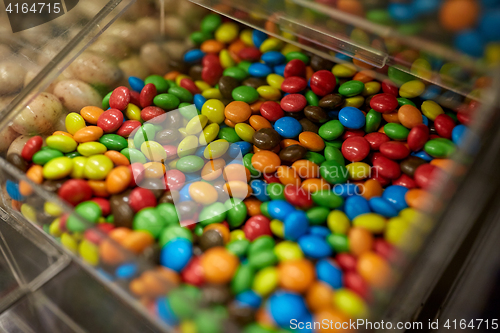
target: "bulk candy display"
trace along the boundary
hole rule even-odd
[[[26,111],[13,122],[12,129],[21,135],[7,151],[7,160],[27,175],[22,181],[7,180],[5,190],[14,209],[58,239],[63,246],[114,280],[127,285],[131,293],[167,324],[184,333],[212,333],[241,331],[246,333],[289,332],[292,319],[305,324],[301,332],[326,332],[330,329],[310,327],[315,322],[339,323],[370,316],[370,306],[396,283],[401,250],[413,251],[420,240],[408,238],[408,230],[426,228],[423,217],[432,200],[432,191],[453,163],[451,159],[468,133],[471,117],[480,104],[471,98],[453,108],[441,106],[426,92],[433,86],[406,73],[388,67],[388,78],[379,83],[372,71],[347,64],[335,64],[258,31],[248,29],[216,14],[205,15],[200,30],[189,35],[189,44],[180,45],[182,60],[168,66],[171,70],[154,69],[155,60],[142,55],[134,69],[147,65],[149,74],[141,75],[131,67],[113,68],[101,62],[98,79],[107,89],[98,105],[62,102],[69,112],[55,131],[53,125],[63,112],[60,95],[45,92],[34,101],[43,104],[43,118]],[[38,184],[75,209],[70,214],[55,202],[42,202],[33,189]],[[86,71],[94,56],[89,51],[87,60],[71,64],[73,72],[81,81],[92,80]],[[137,255],[154,266],[141,272],[130,255]],[[394,3],[389,9],[390,15],[403,16]],[[80,99],[87,102],[92,91]],[[119,75],[127,76],[127,82],[120,81]]]

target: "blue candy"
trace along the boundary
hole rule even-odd
[[[280,220],[281,221],[285,221],[286,218],[292,213],[296,210],[294,206],[286,201],[282,200],[272,200],[268,205],[268,212],[271,217],[271,218]]]
[[[369,200],[369,205],[372,211],[383,216],[388,218],[397,216],[398,215],[398,211],[394,208],[393,204],[391,203],[387,200],[381,197],[374,197]]]
[[[421,15],[432,14],[436,12],[437,12],[441,5],[441,0],[415,0],[412,4],[412,9],[416,11],[417,14]]]
[[[324,226],[314,225],[316,226],[311,226],[309,229],[309,234],[319,236],[325,238],[331,234],[331,230]]]
[[[194,155],[195,155],[202,158],[204,157],[204,152],[206,148],[206,146],[201,146],[199,147],[198,147]]]
[[[333,192],[339,196],[343,197],[344,199],[350,196],[355,195],[359,195],[359,190],[357,185],[352,183],[347,183],[343,184],[338,184],[334,185],[333,190]]]
[[[344,126],[351,129],[359,129],[364,127],[366,118],[362,111],[354,107],[345,107],[341,109],[338,116],[341,123]]]
[[[248,70],[249,74],[255,77],[266,77],[270,74],[272,73],[272,69],[268,66],[264,64],[260,63],[253,63],[253,64],[249,66]]]
[[[440,95],[441,91],[441,87],[434,85],[429,85],[424,92],[420,97],[425,100],[433,100],[437,98]]]
[[[422,121],[424,125],[429,126],[429,120],[426,116],[422,115],[422,120],[424,121]]]
[[[455,126],[453,130],[452,131],[452,140],[457,146],[461,145],[462,142],[466,136],[468,132],[468,128],[465,125],[461,124],[456,126]]]
[[[416,12],[410,4],[404,3],[393,2],[389,4],[388,10],[390,15],[392,19],[398,22],[404,23],[408,23],[409,21],[413,21],[416,17]]]
[[[186,183],[197,181],[199,181],[201,176],[199,170],[198,172],[192,173],[185,173]]]
[[[398,185],[391,185],[386,188],[381,197],[390,202],[393,206],[398,212],[408,207],[407,202],[406,204],[405,196],[408,191],[408,188]]]
[[[172,240],[163,247],[161,251],[160,258],[160,263],[164,266],[173,270],[179,272],[187,265],[190,260],[192,256],[192,243],[186,239],[182,238],[177,238]]]
[[[290,328],[290,321],[294,319],[300,322],[302,318],[307,318],[309,314],[304,298],[300,295],[293,293],[282,291],[278,291],[272,295],[269,299],[267,306],[270,314],[276,323],[283,328]]]
[[[482,57],[485,46],[485,42],[479,32],[472,30],[466,30],[459,33],[455,36],[454,43],[454,47],[466,54],[476,57]],[[500,25],[498,27],[500,30]]]
[[[253,195],[259,200],[263,202],[268,201],[269,199],[267,192],[267,183],[262,180],[258,179],[257,179],[250,181],[250,185],[252,190],[252,195]]]
[[[282,117],[276,121],[274,125],[274,129],[284,138],[294,138],[298,136],[302,131],[302,126],[298,120],[294,118],[290,117]]]
[[[200,94],[195,94],[194,97],[194,103],[198,111],[201,111],[203,106],[206,101],[206,99]]]
[[[365,214],[371,212],[368,201],[363,197],[361,196],[351,196],[346,199],[345,202],[344,206],[344,210],[349,219],[352,220],[359,215]]]
[[[281,64],[285,62],[286,60],[285,56],[280,52],[276,51],[270,51],[265,53],[264,53],[261,58],[261,59],[266,65],[271,66],[276,66]]]
[[[295,210],[287,216],[284,220],[284,237],[285,239],[294,241],[305,234],[307,231],[309,226],[309,222],[307,216],[305,212],[300,210]],[[273,200],[269,205],[273,202]]]
[[[260,48],[261,44],[268,38],[267,34],[259,30],[253,30],[252,35],[252,40],[254,44],[255,47]]]
[[[144,81],[138,77],[130,76],[128,79],[129,84],[133,90],[137,92],[141,92],[141,91],[145,85]]]
[[[156,303],[157,307],[157,312],[160,318],[164,321],[169,325],[173,326],[177,326],[179,324],[179,320],[173,311],[171,307],[168,299],[164,297],[162,297],[157,299]]]
[[[411,153],[412,156],[415,156],[423,159],[428,162],[432,161],[433,159],[433,157],[432,157],[424,151],[422,150],[423,151],[415,152]]]
[[[9,196],[14,200],[18,201],[22,201],[26,198],[24,196],[20,194],[19,189],[19,184],[10,180],[7,180],[6,183],[6,190]]]
[[[340,268],[332,261],[328,259],[324,259],[317,262],[316,267],[316,273],[318,280],[325,282],[329,285],[334,289],[340,289],[342,286],[342,272]]]
[[[228,155],[233,158],[243,156],[250,152],[252,148],[252,145],[248,142],[244,141],[240,141],[232,144],[230,146],[228,150]]]
[[[243,304],[251,307],[255,309],[259,308],[261,304],[262,300],[262,298],[252,290],[248,290],[236,295],[235,299],[239,302]]]
[[[183,186],[181,190],[179,192],[179,198],[180,202],[188,201],[192,201],[192,200],[189,193],[189,188],[191,185],[192,184],[188,183],[187,184]]]
[[[274,67],[274,72],[279,75],[282,76],[284,76],[284,72],[286,65],[287,64],[284,64],[280,65]]]
[[[330,120],[331,119],[336,119],[334,120],[338,119],[339,113],[338,109],[333,111],[329,111],[327,114]]]
[[[479,28],[483,38],[488,42],[495,41],[500,41],[500,9],[485,11],[479,23]]]
[[[199,49],[194,49],[185,53],[184,57],[184,61],[188,63],[195,63],[202,60],[202,59],[205,55],[205,53]]]
[[[326,241],[326,240],[319,236],[315,235],[305,235],[299,238],[298,243],[301,249],[306,256],[315,259],[319,259],[327,257],[333,255],[333,250]]]
[[[350,62],[352,62],[352,58],[350,56],[340,53],[336,53],[335,57],[340,60]]]
[[[128,263],[130,264],[123,264],[118,267],[115,271],[116,278],[127,279],[131,278],[135,276],[137,272],[137,265],[132,263]]]

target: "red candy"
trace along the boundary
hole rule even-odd
[[[204,283],[204,274],[199,257],[193,257],[191,260],[181,272],[181,277],[183,281],[189,284],[196,286],[202,286]]]
[[[403,173],[402,173],[400,177],[397,179],[392,181],[392,185],[398,185],[403,186],[409,189],[412,189],[417,187],[417,185],[414,179],[407,175]]]
[[[367,157],[370,152],[370,145],[367,140],[363,137],[355,136],[356,137],[351,137],[344,141],[341,148],[342,154],[346,159],[352,162],[358,162],[363,160]]]
[[[129,137],[132,132],[136,129],[141,126],[141,122],[136,120],[127,120],[121,125],[116,134],[126,138]]]
[[[385,177],[381,176],[379,172],[372,172],[372,177],[370,178],[376,180],[380,183],[383,188],[391,183],[391,180]]]
[[[289,185],[285,187],[284,194],[286,200],[293,205],[297,207],[306,209],[312,207],[313,203],[311,195],[302,188],[300,188],[294,185]]]
[[[162,108],[154,106],[149,106],[144,108],[141,112],[141,117],[143,120],[154,124],[158,124],[162,122],[166,119],[166,113]]]
[[[130,103],[135,105],[138,106],[140,105],[140,93],[136,91],[130,91]]]
[[[379,149],[382,154],[387,157],[393,160],[398,160],[406,158],[410,153],[409,149],[404,143],[400,142],[393,141],[389,141],[382,144]]]
[[[344,276],[343,278],[345,287],[351,290],[357,294],[361,297],[366,300],[370,298],[370,291],[368,285],[365,281],[358,273],[352,272],[347,272]]]
[[[400,168],[398,163],[386,157],[380,153],[375,153],[373,159],[373,165],[381,176],[390,179],[396,179],[400,176],[401,172]]]
[[[255,215],[247,220],[245,224],[242,229],[243,229],[246,238],[251,241],[261,236],[266,235],[272,236],[272,232],[270,228],[270,220],[266,217],[262,215]]]
[[[90,200],[92,197],[92,189],[86,181],[81,179],[71,179],[63,183],[63,184],[58,191],[58,196],[65,201],[75,206],[81,202]]]
[[[429,164],[420,165],[415,171],[414,179],[418,187],[419,187],[425,190],[429,189],[434,184],[436,179],[439,172],[439,168],[433,165]]]
[[[104,133],[112,133],[119,129],[122,126],[124,118],[123,114],[120,110],[116,109],[109,109],[100,115],[97,122],[97,126],[103,129]]]
[[[198,94],[202,93],[201,92],[200,90],[192,80],[188,78],[185,78],[180,81],[180,86],[185,89],[192,93],[193,95]]]
[[[144,208],[151,207],[155,207],[157,203],[156,198],[151,190],[143,188],[137,187],[132,190],[129,196],[129,204],[132,209],[137,212]]]
[[[325,70],[321,70],[314,73],[311,78],[310,83],[311,90],[317,95],[322,97],[328,94],[332,93],[335,88],[336,84],[336,79],[332,72]]]
[[[154,97],[157,95],[157,90],[155,85],[151,83],[149,83],[145,85],[141,91],[140,96],[140,106],[143,108],[152,105]]]
[[[104,216],[106,216],[110,214],[111,210],[110,204],[108,200],[103,198],[94,198],[90,201],[92,201],[98,204],[101,209],[103,217]]]
[[[397,258],[397,252],[393,246],[384,240],[379,238],[376,238],[374,242],[373,248],[374,252],[378,254],[391,262],[394,262]]]
[[[357,261],[356,257],[348,253],[340,253],[336,256],[335,260],[340,267],[343,271],[356,271]]]
[[[394,111],[398,106],[398,102],[395,96],[391,94],[385,93],[381,93],[383,94],[378,94],[372,97],[370,101],[370,107],[374,110],[381,113],[390,113]]]
[[[219,57],[215,54],[207,54],[203,57],[202,62],[202,66],[205,67],[216,66],[216,65],[220,66],[220,62]]]
[[[378,132],[374,132],[365,135],[364,138],[369,142],[371,150],[379,150],[380,146],[384,143],[390,141],[390,139],[386,134]]]
[[[168,170],[165,175],[165,182],[167,186],[167,190],[177,190],[181,189],[185,182],[185,174],[178,170],[172,169],[173,170]]]
[[[281,103],[281,107],[284,111],[291,112],[298,112],[303,110],[307,105],[307,101],[305,97],[303,95],[299,94],[290,94],[282,98]]]
[[[131,180],[129,187],[134,187],[141,183],[144,178],[144,167],[142,163],[136,162],[137,163],[132,163],[129,167],[131,170],[132,175]]]
[[[283,117],[284,116],[284,112],[279,103],[272,101],[268,101],[261,104],[260,108],[260,112],[263,117],[268,120],[273,122]]]
[[[440,136],[444,138],[451,139],[453,128],[454,130],[455,124],[455,123],[453,119],[449,116],[445,114],[439,114],[434,121],[434,125],[437,132]]]
[[[202,79],[210,85],[214,85],[218,83],[219,79],[222,77],[223,73],[223,69],[221,65],[219,64],[211,64],[213,65],[203,67],[201,75]]]
[[[240,58],[243,60],[252,61],[250,62],[255,62],[259,61],[262,54],[261,53],[259,49],[255,47],[245,47],[239,51],[238,56]]]
[[[305,63],[301,60],[298,59],[294,59],[287,63],[286,67],[285,65],[284,76],[285,78],[294,77],[292,76],[306,77],[306,67]]]
[[[385,80],[383,80],[381,86],[384,93],[390,94],[397,97],[399,95],[399,91],[396,85],[391,81],[387,79]]]
[[[358,130],[352,129],[350,130],[346,130],[341,137],[342,140],[345,140],[352,137],[362,137],[366,134],[365,133],[362,129],[356,129]]]
[[[27,161],[31,161],[34,154],[40,150],[43,144],[43,138],[40,136],[34,136],[27,141],[23,148],[21,152],[21,157]]]
[[[421,124],[416,126],[411,129],[407,138],[408,147],[413,151],[418,151],[422,149],[429,138],[429,130],[427,126],[423,124]]]
[[[281,183],[279,179],[276,175],[276,173],[265,173],[264,172],[263,177],[266,183],[270,184],[271,183]]]
[[[163,149],[164,147],[166,154],[167,152],[167,160],[173,159],[176,158],[177,154],[177,146],[169,145],[163,145]]]
[[[110,97],[109,102],[110,107],[116,109],[121,110],[125,110],[130,102],[131,99],[129,89],[126,87],[122,86],[115,88]]]
[[[307,82],[304,78],[293,76],[295,77],[290,77],[285,79],[282,84],[281,86],[281,90],[287,93],[293,94],[298,93],[303,90],[307,87]]]
[[[99,233],[97,230],[93,229],[87,229],[84,233],[84,238],[90,242],[97,245],[100,243],[105,236]]]

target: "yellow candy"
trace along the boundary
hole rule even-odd
[[[249,29],[244,29],[240,34],[240,39],[248,46],[254,46],[252,35],[253,35],[253,30]]]
[[[162,161],[166,160],[167,156],[166,152],[162,145],[157,142],[153,141],[147,141],[141,144],[141,151],[146,157],[148,159],[151,161],[160,162],[164,162]]]
[[[44,165],[42,173],[44,178],[53,180],[57,179],[61,179],[67,176],[71,173],[73,165],[72,159],[68,157],[59,157],[49,161],[49,162]]]
[[[345,213],[339,210],[334,210],[329,213],[329,214],[327,218],[327,223],[328,227],[333,233],[338,234],[347,234],[348,231],[350,227],[350,223],[349,219]]]
[[[258,294],[263,297],[268,295],[276,289],[278,285],[278,273],[277,268],[270,266],[272,267],[267,267],[261,270],[256,274],[253,282],[252,289]]]
[[[77,148],[77,143],[74,139],[64,135],[54,135],[47,137],[46,142],[49,147],[60,151],[64,153],[68,153],[73,151]]]
[[[88,158],[84,168],[84,177],[91,180],[100,180],[105,179],[108,174],[113,168],[113,163],[109,157],[102,155],[95,155],[88,157]]]
[[[184,127],[182,127],[178,129],[179,133],[184,137],[188,136],[187,131],[186,133],[186,128]]]
[[[198,139],[195,135],[191,135],[186,137],[179,143],[177,151],[179,157],[182,157],[194,154],[196,151],[198,147]]]
[[[242,240],[246,239],[244,231],[240,229],[236,229],[238,230],[231,231],[230,234],[230,241],[238,240]]]
[[[337,64],[333,67],[332,72],[336,77],[343,78],[349,78],[353,76],[354,76],[357,71],[355,65],[354,65],[350,63],[346,63],[344,64]]]
[[[86,143],[81,143],[78,147],[77,151],[83,156],[87,156],[86,157],[94,155],[101,154],[105,153],[107,150],[106,146],[98,142],[84,142]]]
[[[199,115],[194,117],[190,120],[186,126],[185,130],[188,135],[192,135],[200,133],[206,125],[208,121],[208,118],[204,115]]]
[[[253,136],[255,132],[255,131],[249,124],[243,123],[237,123],[235,127],[236,134],[243,140],[252,143],[253,141]]]
[[[180,74],[175,78],[175,82],[179,87],[180,85],[181,80],[185,78],[189,78],[190,77],[184,74]]]
[[[221,65],[224,69],[227,68],[235,66],[236,64],[232,57],[227,49],[225,49],[221,51],[219,55],[219,58]]]
[[[375,81],[373,81],[365,83],[365,87],[362,94],[363,96],[367,96],[376,94],[380,91],[381,87],[381,85],[380,83]]]
[[[257,88],[257,91],[261,97],[267,100],[277,100],[281,98],[281,94],[280,90],[271,86],[261,86]]]
[[[185,320],[181,322],[180,327],[180,332],[183,333],[197,333],[197,328],[195,323],[191,321],[187,321]]]
[[[217,99],[208,99],[204,104],[200,113],[206,116],[210,122],[221,124],[225,119],[224,112],[225,108],[224,104],[219,100]]]
[[[200,182],[195,182],[190,185],[189,190],[189,194],[193,201],[206,206],[216,202],[218,198],[218,194],[216,189],[210,183],[199,181]]]
[[[169,169],[174,169],[176,168],[176,164],[179,159],[178,157],[177,159],[175,159],[169,162],[168,165]]]
[[[358,294],[348,289],[342,288],[335,291],[333,295],[333,305],[351,318],[366,318],[368,313],[366,303]]]
[[[205,145],[211,142],[216,139],[220,129],[218,124],[216,123],[212,123],[205,127],[199,137],[199,144],[201,145]]]
[[[217,30],[216,30],[214,35],[216,40],[223,43],[230,43],[238,37],[238,34],[239,30],[237,24],[232,22],[227,22],[222,24],[221,24]]]
[[[492,43],[488,43],[485,49],[485,56],[486,62],[490,65],[497,65],[500,61],[500,43],[496,43],[490,42]]]
[[[139,107],[133,104],[129,103],[125,111],[125,116],[130,120],[135,120],[143,122],[141,116],[140,117],[141,110]]]
[[[78,244],[75,238],[74,238],[70,235],[67,233],[63,233],[61,237],[61,242],[64,247],[75,254],[77,253],[78,249]]]
[[[281,242],[275,246],[274,251],[280,262],[291,260],[295,260],[302,259],[304,256],[302,251],[300,247],[297,243],[290,241],[284,241],[282,242]]]
[[[358,181],[369,177],[370,175],[370,167],[367,163],[361,162],[356,162],[346,165],[349,175],[349,179],[352,180]]]
[[[73,168],[70,174],[71,178],[80,179],[84,178],[84,169],[87,161],[87,157],[80,156],[76,156],[78,157],[73,158]]]
[[[271,51],[278,51],[282,49],[283,45],[284,44],[282,40],[275,38],[269,38],[263,42],[260,47],[260,51],[263,53],[265,53]]]
[[[425,85],[422,81],[418,80],[413,80],[405,83],[400,87],[399,92],[400,96],[406,98],[414,98],[419,96],[423,93],[425,89]]]
[[[281,86],[285,78],[277,74],[271,74],[267,76],[266,80],[269,85],[270,86],[276,89],[281,89]]]
[[[293,52],[298,52],[302,51],[298,46],[291,44],[286,44],[281,51],[282,54],[286,56],[288,53]]]
[[[418,58],[420,59],[415,60],[412,65],[411,68],[411,73],[415,74],[416,75],[425,79],[431,79],[432,75],[432,69],[430,63],[426,60],[422,58]]]
[[[359,95],[358,96],[350,97],[345,99],[343,106],[344,107],[350,106],[352,107],[359,108],[363,105],[364,101],[364,97]]]
[[[196,80],[198,81],[195,81],[195,84],[199,90],[203,92],[205,91],[212,88],[209,84],[204,81],[200,80]]]
[[[284,238],[284,223],[280,221],[275,219],[270,222],[270,228],[273,234],[278,237],[283,238]]]
[[[211,89],[207,89],[202,92],[202,96],[207,99],[222,99],[223,97],[219,89],[217,88],[209,88]]]
[[[435,102],[430,100],[429,100],[422,102],[421,109],[422,113],[428,118],[433,121],[435,120],[437,116],[444,113],[444,112],[441,106]]]
[[[99,262],[99,251],[98,246],[89,241],[85,239],[80,242],[80,243],[78,247],[78,251],[82,259],[93,266],[97,266]]]
[[[62,232],[60,228],[60,218],[57,218],[51,223],[49,227],[49,234],[55,237],[60,237],[62,233]]]
[[[36,211],[32,206],[25,203],[21,205],[21,209],[20,210],[23,216],[28,220],[32,222],[36,222]]]
[[[385,230],[386,223],[386,219],[382,216],[378,214],[374,213],[365,213],[367,214],[358,215],[353,221],[353,225],[357,227],[361,227],[371,232],[376,234],[381,233]]]
[[[72,112],[67,115],[65,119],[65,125],[68,132],[72,135],[73,135],[79,130],[87,126],[86,125],[84,118],[78,113]]]
[[[386,229],[384,235],[386,241],[394,245],[399,246],[403,245],[405,241],[406,232],[408,231],[410,224],[407,220],[400,217],[395,217],[390,219],[389,219],[386,225]]]
[[[207,159],[215,159],[220,157],[224,155],[228,149],[229,147],[229,143],[228,141],[223,139],[219,139],[212,142],[205,148],[204,153],[204,157]]]
[[[60,208],[57,204],[50,202],[45,202],[44,207],[44,211],[48,214],[52,216],[58,217],[58,216],[62,215],[63,211],[61,207]]]

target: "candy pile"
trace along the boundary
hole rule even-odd
[[[335,323],[368,316],[368,308],[378,290],[387,290],[396,278],[389,264],[397,259],[396,247],[406,242],[405,231],[417,222],[418,210],[425,207],[426,191],[432,187],[466,133],[477,101],[455,110],[444,109],[434,101],[420,98],[427,86],[417,79],[406,80],[399,89],[390,79],[378,83],[370,70],[356,71],[354,66],[335,64],[254,30],[242,29],[235,23],[212,13],[203,19],[200,30],[190,36],[197,46],[184,54],[185,72],[171,71],[164,76],[152,75],[143,80],[130,76],[129,87],[119,86],[102,100],[102,107],[87,106],[65,118],[66,131],[56,131],[45,139],[33,135],[18,154],[11,152],[6,159],[23,171],[31,181],[55,192],[63,200],[72,205],[85,222],[36,196],[28,182],[7,181],[6,190],[14,206],[27,218],[37,223],[92,265],[97,265],[111,277],[128,284],[132,293],[163,320],[185,332],[286,332],[292,319],[305,323],[326,319]],[[158,265],[155,269],[139,273],[134,262],[130,262],[116,244]],[[104,239],[96,228],[110,236]],[[323,331],[304,328],[303,332]]]

